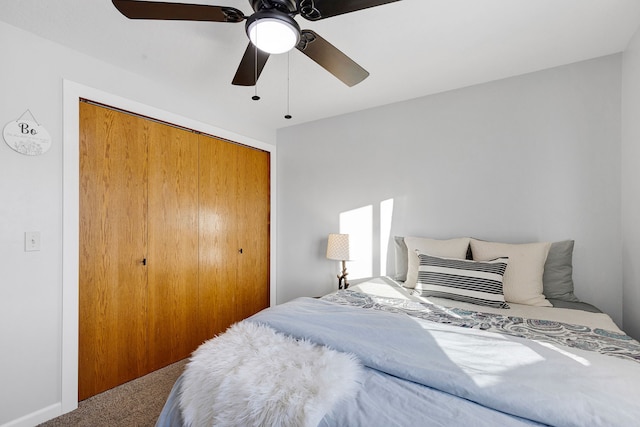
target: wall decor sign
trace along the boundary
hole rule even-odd
[[[51,146],[51,138],[47,130],[37,122],[29,110],[28,110],[18,119],[10,122],[6,124],[3,130],[3,137],[8,146],[18,153],[26,155],[34,156],[43,154],[49,150]],[[23,118],[26,114],[30,114],[31,120]]]

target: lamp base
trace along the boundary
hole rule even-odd
[[[349,283],[347,281],[347,277],[348,273],[346,267],[346,262],[342,260],[342,270],[341,274],[337,275],[338,281],[338,289],[346,289],[349,287]]]

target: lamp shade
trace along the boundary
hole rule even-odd
[[[329,259],[344,261],[350,260],[349,234],[329,234],[326,257]]]

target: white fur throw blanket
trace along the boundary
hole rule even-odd
[[[362,368],[355,356],[339,352],[302,340],[297,340],[279,333],[267,326],[244,320],[232,326],[223,334],[202,344],[194,353],[185,369],[179,402],[186,425],[194,427],[215,426],[276,426],[315,427],[339,400],[355,396]]]

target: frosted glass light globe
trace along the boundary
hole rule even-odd
[[[272,18],[261,18],[249,24],[247,31],[250,40],[258,49],[271,54],[275,54],[284,53],[292,49],[298,44],[300,36],[300,30],[289,23],[280,19]]]

